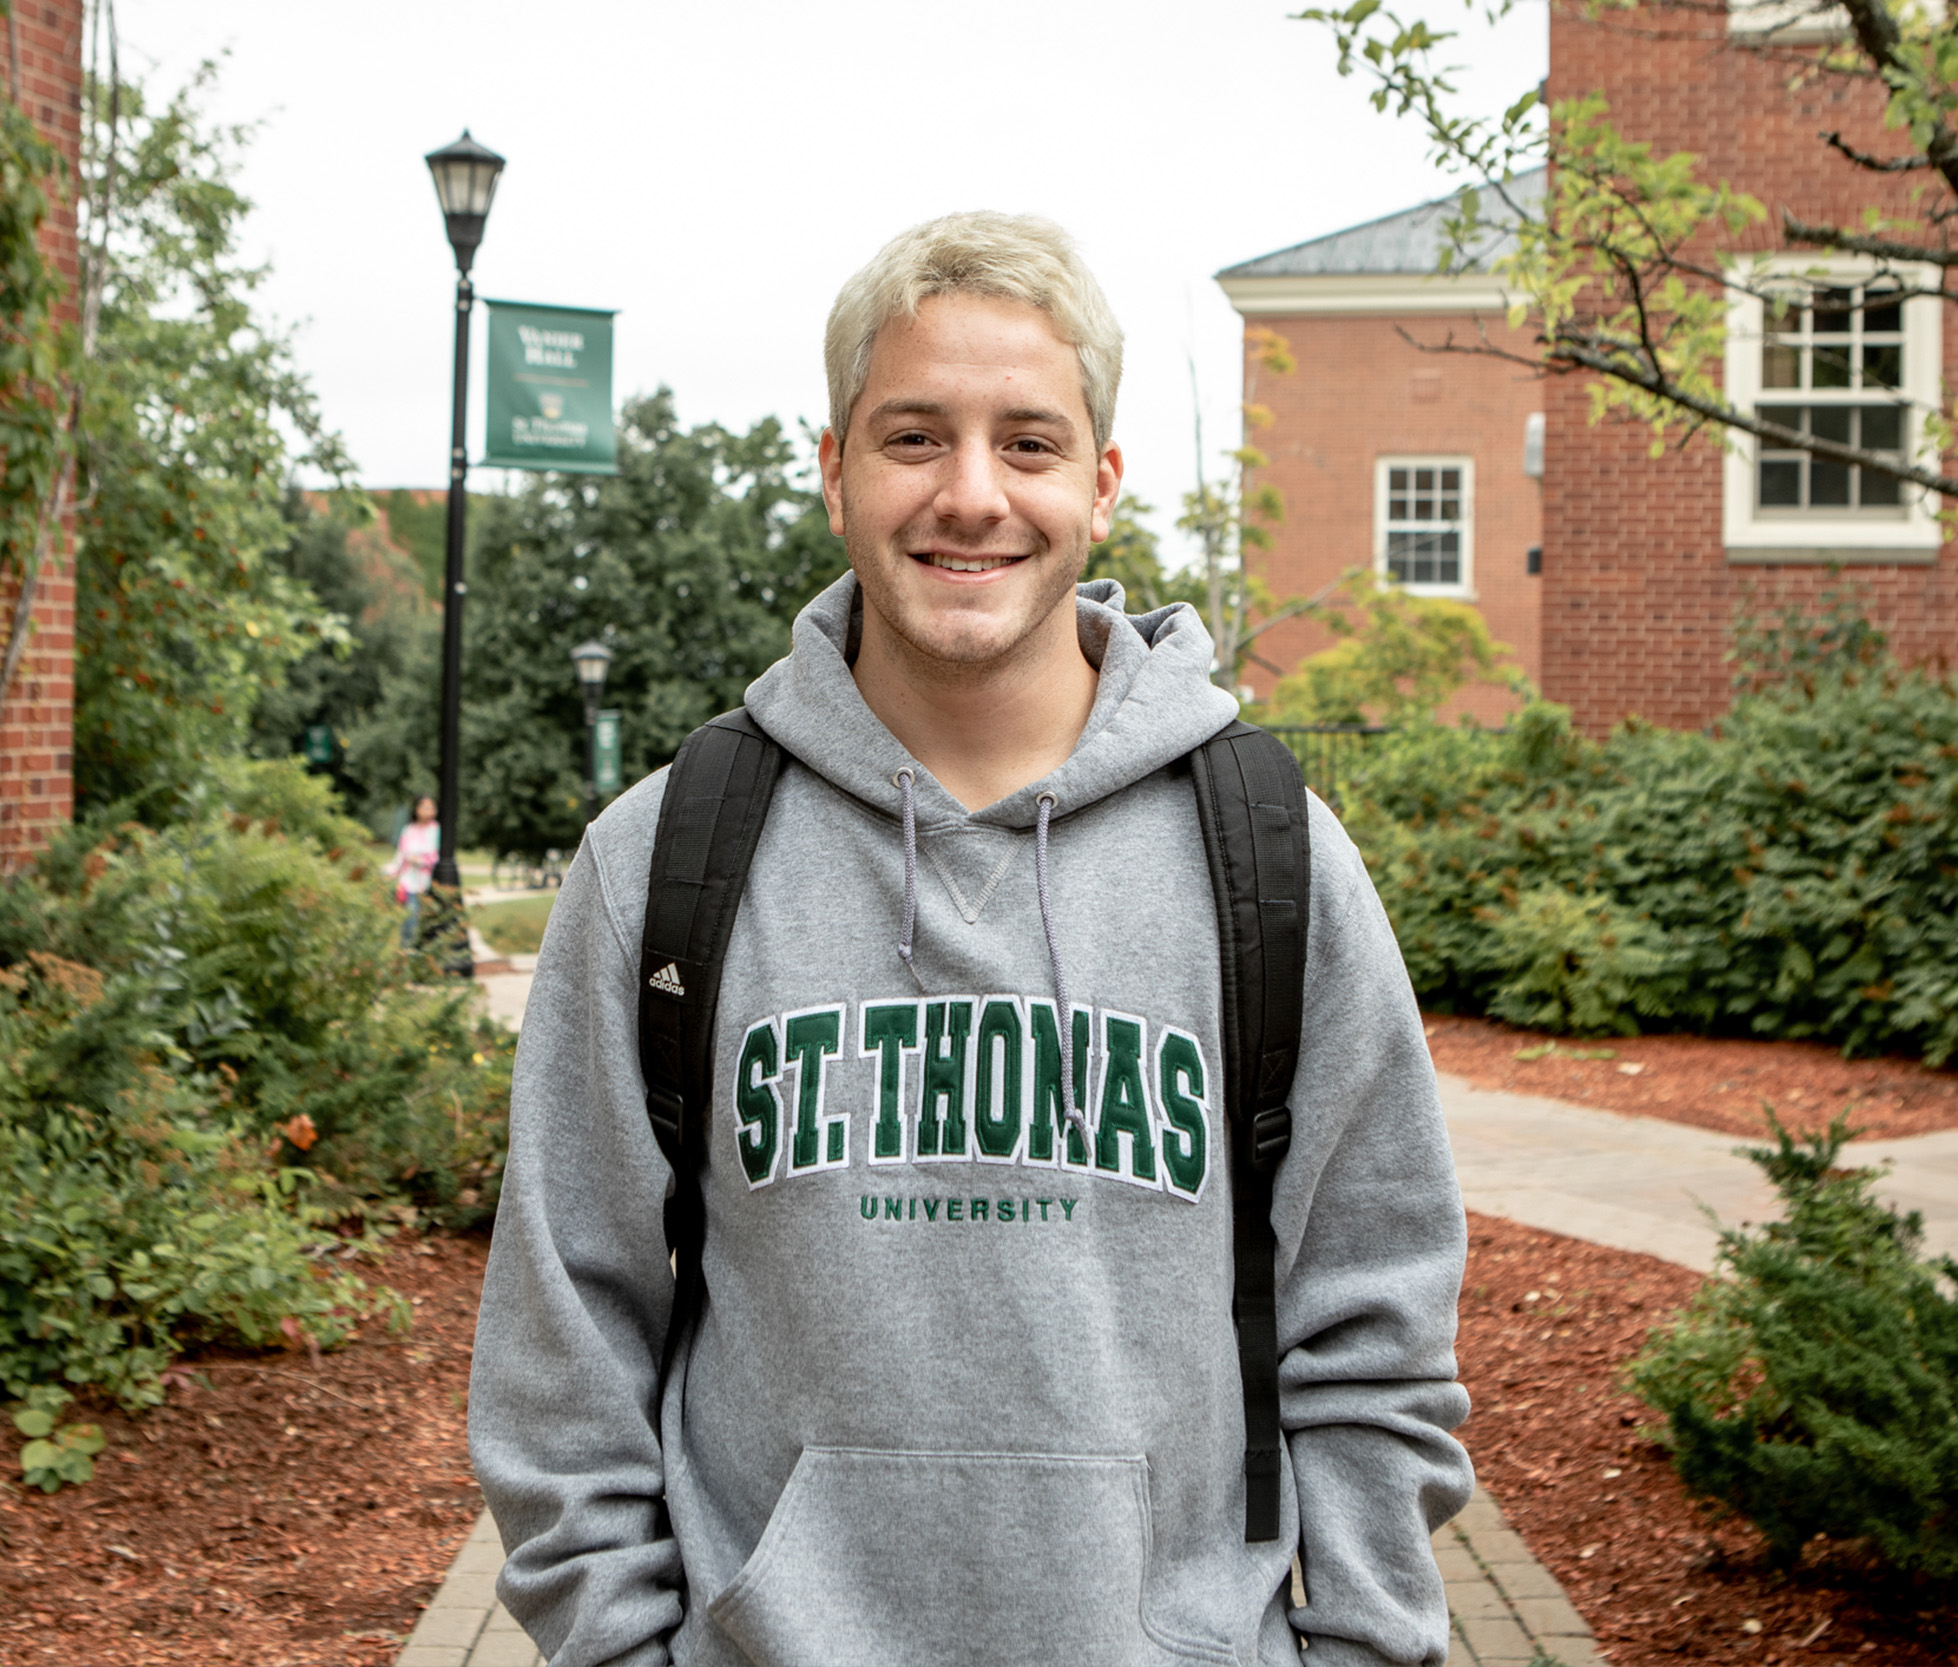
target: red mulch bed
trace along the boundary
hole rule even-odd
[[[420,1302],[407,1338],[372,1337],[312,1365],[303,1354],[211,1355],[187,1364],[210,1387],[173,1388],[168,1406],[138,1418],[104,1417],[109,1441],[93,1483],[49,1497],[0,1482],[0,1667],[86,1661],[93,1667],[235,1662],[252,1667],[386,1667],[481,1509],[466,1457],[466,1376],[486,1243],[436,1238],[392,1255],[380,1276]],[[1659,1449],[1638,1434],[1650,1413],[1614,1385],[1651,1325],[1687,1298],[1696,1276],[1670,1264],[1476,1216],[1462,1307],[1461,1367],[1476,1409],[1462,1432],[1485,1483],[1597,1632],[1615,1667],[1694,1662],[1772,1666],[1843,1659],[1912,1667],[1951,1663],[1958,1630],[1958,1596],[1860,1578],[1848,1560],[1782,1578],[1766,1566],[1754,1531],[1688,1500]],[[0,1442],[0,1475],[17,1475],[11,1431]]]
[[[469,1360],[487,1240],[438,1238],[396,1249],[376,1276],[414,1301],[415,1327],[401,1338],[375,1334],[312,1364],[306,1354],[215,1353],[183,1362],[192,1384],[173,1383],[167,1405],[137,1417],[70,1408],[100,1420],[108,1440],[91,1483],[50,1496],[21,1487],[11,1420],[0,1422],[0,1664],[87,1663],[91,1667],[234,1662],[251,1667],[379,1667],[392,1662],[482,1507],[467,1460],[465,1422]]]
[[[1831,1567],[1809,1555],[1793,1576],[1777,1575],[1763,1559],[1760,1538],[1748,1525],[1688,1500],[1662,1449],[1639,1435],[1651,1409],[1614,1387],[1618,1367],[1640,1349],[1648,1328],[1682,1303],[1698,1283],[1695,1274],[1653,1258],[1597,1247],[1497,1219],[1471,1215],[1469,1264],[1461,1309],[1461,1369],[1475,1408],[1462,1432],[1481,1478],[1534,1552],[1559,1580],[1616,1667],[1648,1667],[1681,1662],[1776,1664],[1844,1659],[1900,1667],[1950,1667],[1958,1634],[1958,1591],[1862,1577],[1846,1551]]]
[[[1746,1137],[1764,1134],[1763,1101],[1772,1105],[1783,1124],[1798,1131],[1824,1128],[1835,1114],[1848,1108],[1853,1126],[1874,1137],[1899,1137],[1958,1127],[1958,1070],[1928,1070],[1914,1061],[1891,1058],[1845,1060],[1838,1049],[1820,1044],[1664,1035],[1583,1041],[1542,1035],[1482,1019],[1430,1015],[1426,1021],[1430,1049],[1438,1070],[1466,1078],[1479,1087],[1550,1097],[1627,1113],[1656,1117]]]

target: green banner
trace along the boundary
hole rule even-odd
[[[488,302],[487,426],[484,465],[594,474],[616,474],[616,442],[612,402],[613,312],[496,301]]]
[[[599,710],[592,731],[592,777],[596,792],[601,795],[618,792],[622,784],[621,753],[621,713],[616,710]]]

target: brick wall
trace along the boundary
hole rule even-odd
[[[1545,385],[1546,465],[1543,506],[1543,688],[1595,733],[1633,713],[1669,727],[1700,727],[1728,703],[1730,669],[1725,663],[1735,611],[1750,594],[1762,605],[1809,600],[1843,583],[1861,589],[1896,650],[1909,661],[1942,659],[1958,644],[1958,562],[1947,545],[1934,566],[1858,565],[1837,576],[1815,565],[1729,565],[1724,551],[1720,454],[1705,438],[1656,462],[1647,456],[1648,431],[1622,423],[1591,424],[1583,381],[1573,376]],[[1905,213],[1907,183],[1888,184],[1835,156],[1816,139],[1817,130],[1841,130],[1851,142],[1884,156],[1902,152],[1905,139],[1882,129],[1880,97],[1868,84],[1824,79],[1790,90],[1795,63],[1788,51],[1773,58],[1729,45],[1723,18],[1651,5],[1587,18],[1561,0],[1552,10],[1549,93],[1552,100],[1602,91],[1621,130],[1666,152],[1688,149],[1703,157],[1702,178],[1728,180],[1766,204],[1770,220],[1722,246],[1750,250],[1777,250],[1782,210],[1812,221],[1854,222],[1865,203],[1885,199]],[[1958,372],[1958,332],[1946,310],[1944,376]]]
[[[1533,678],[1539,673],[1539,580],[1526,572],[1526,551],[1540,540],[1540,483],[1522,473],[1526,418],[1542,408],[1539,384],[1516,367],[1488,358],[1422,353],[1400,331],[1423,343],[1474,339],[1475,326],[1468,314],[1384,316],[1342,313],[1316,316],[1259,316],[1249,323],[1273,329],[1290,341],[1299,368],[1284,377],[1260,373],[1255,396],[1277,419],[1252,440],[1272,461],[1260,478],[1281,491],[1288,509],[1268,554],[1252,556],[1252,566],[1280,598],[1317,593],[1351,568],[1374,565],[1375,462],[1380,456],[1439,454],[1471,457],[1475,467],[1473,588],[1491,629]],[[1269,694],[1279,670],[1288,672],[1330,641],[1321,627],[1299,620],[1276,627],[1260,640],[1246,679],[1261,698]],[[1462,704],[1486,718],[1496,718],[1509,702],[1503,690],[1478,690]]]
[[[52,828],[73,815],[72,752],[75,579],[71,537],[67,529],[40,575],[33,609],[34,631],[14,682],[0,703],[0,874],[14,868],[45,843]],[[56,139],[74,170],[78,161],[82,84],[83,0],[15,0],[23,104],[45,133]],[[45,235],[65,280],[73,287],[77,276],[75,219],[71,202],[59,203]],[[13,618],[14,591],[0,583],[0,645]],[[6,70],[6,32],[0,26],[0,74]]]

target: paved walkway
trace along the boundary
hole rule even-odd
[[[1441,1093],[1468,1208],[1603,1245],[1653,1255],[1705,1272],[1711,1268],[1718,1234],[1701,1207],[1709,1207],[1723,1224],[1763,1220],[1777,1212],[1772,1192],[1755,1166],[1736,1150],[1746,1143],[1734,1136],[1538,1098],[1476,1089],[1461,1079],[1443,1075]],[[1847,1154],[1855,1164],[1892,1166],[1877,1193],[1899,1207],[1923,1212],[1930,1253],[1958,1255],[1958,1130],[1903,1139],[1853,1142]]]
[[[1442,1098],[1468,1207],[1595,1243],[1660,1257],[1704,1272],[1711,1268],[1718,1235],[1704,1214],[1709,1207],[1723,1223],[1761,1219],[1773,1210],[1772,1192],[1730,1136],[1538,1098],[1477,1090],[1462,1079],[1442,1076]],[[1434,1537],[1456,1633],[1447,1667],[1603,1667],[1588,1629],[1555,1580],[1507,1525],[1496,1502],[1480,1489],[1468,1507]],[[397,1660],[397,1667],[544,1667],[543,1658],[493,1597],[501,1549],[486,1513]],[[1852,1149],[1859,1162],[1894,1165],[1880,1192],[1902,1207],[1923,1210],[1932,1251],[1958,1254],[1958,1130],[1906,1140],[1859,1143]],[[492,1012],[515,1028],[521,1019],[535,957],[512,957],[519,970],[482,980]]]

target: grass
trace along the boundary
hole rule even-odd
[[[528,897],[473,907],[470,911],[470,921],[493,948],[504,954],[537,952],[557,892],[553,889]]]

